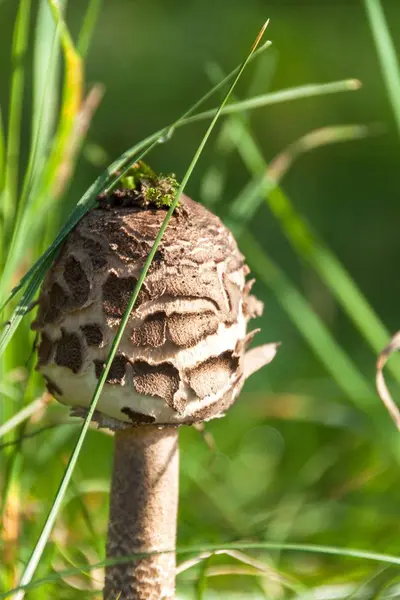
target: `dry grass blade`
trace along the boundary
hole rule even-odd
[[[55,197],[61,196],[70,180],[76,158],[82,142],[87,133],[94,114],[98,107],[104,95],[104,86],[101,84],[95,84],[88,93],[86,97],[83,101],[73,130],[70,136],[69,142],[64,154],[64,158],[62,162],[59,166],[57,175],[52,192]]]
[[[393,353],[400,349],[400,331],[398,331],[391,339],[388,345],[383,349],[378,358],[377,364],[376,381],[376,385],[379,396],[387,409],[397,428],[400,432],[400,410],[392,398],[385,381],[383,373],[383,368]]]
[[[193,558],[187,560],[178,565],[176,569],[176,574],[178,575],[190,569],[198,564],[203,561],[209,558],[215,554],[215,552],[202,552],[197,556]]]
[[[269,581],[273,581],[284,587],[293,590],[303,587],[295,580],[282,575],[282,574],[270,565],[238,550],[221,549],[213,552],[204,552],[193,558],[183,562],[177,567],[176,571],[177,575],[182,573],[190,569],[205,560],[209,559],[214,556],[223,555],[230,557],[247,567],[241,568],[236,565],[223,565],[206,568],[207,576],[234,575],[249,575],[267,577]]]

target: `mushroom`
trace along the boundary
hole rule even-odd
[[[113,560],[135,554],[154,553],[107,567],[104,600],[169,599],[175,597],[175,552],[178,497],[178,426],[197,424],[223,415],[236,399],[247,376],[271,360],[277,351],[274,343],[245,352],[255,332],[247,333],[248,320],[262,314],[263,305],[250,292],[253,281],[245,282],[249,271],[231,233],[216,216],[183,194],[179,206],[168,225],[129,320],[93,416],[99,426],[115,430],[115,451],[110,503],[107,557]],[[43,374],[50,392],[61,402],[74,408],[74,415],[85,415],[114,337],[144,263],[177,189],[176,181],[171,177],[156,176],[146,165],[138,163],[108,198],[100,196],[98,206],[89,212],[69,235],[48,273],[41,289],[38,314],[33,326],[40,334],[37,369]]]

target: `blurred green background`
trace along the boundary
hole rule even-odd
[[[311,150],[294,162],[281,184],[296,216],[282,224],[284,201],[276,199],[276,214],[259,193],[257,209],[241,234],[229,207],[254,176],[236,149],[223,155],[221,139],[227,121],[221,120],[189,183],[187,194],[208,204],[238,232],[239,243],[257,277],[255,292],[266,303],[256,342],[282,341],[276,360],[250,380],[226,418],[210,423],[206,430],[215,440],[216,450],[210,449],[196,430],[181,429],[181,489],[178,544],[184,546],[241,540],[319,544],[398,554],[400,534],[399,444],[394,426],[373,390],[377,349],[385,345],[349,290],[342,271],[336,271],[321,248],[330,248],[391,334],[400,326],[399,304],[400,140],[362,0],[241,0],[196,1],[112,0],[103,2],[85,64],[86,89],[100,81],[106,92],[93,119],[69,189],[51,220],[53,235],[87,187],[112,160],[136,142],[175,119],[210,88],[210,65],[217,64],[226,73],[241,61],[266,17],[272,19],[266,34],[274,45],[249,67],[234,94],[241,98],[300,85],[355,78],[362,82],[361,90],[312,97],[260,108],[242,117],[267,163],[306,133],[325,126],[359,124],[371,126],[368,137]],[[247,550],[243,556],[218,555],[182,573],[178,581],[181,598],[400,598],[399,568],[360,559],[303,552]],[[78,432],[78,424],[67,426],[67,410],[52,403],[27,429],[60,424],[22,443],[15,541],[2,540],[4,591],[17,583],[20,564],[26,562],[50,506]],[[100,432],[89,432],[69,494],[37,576],[73,565],[103,560],[113,439]],[[205,121],[179,129],[168,143],[157,147],[148,160],[155,169],[182,177],[206,128]],[[8,0],[0,3],[0,102],[5,122],[9,109],[12,36],[17,4]],[[92,577],[74,576],[28,591],[29,600],[100,597],[101,570]],[[31,108],[32,48],[29,42],[20,165],[27,159]],[[400,3],[396,0],[382,2],[394,42],[400,52]],[[69,0],[66,16],[73,38],[77,37],[87,5],[81,0]],[[313,250],[309,251],[298,218],[324,242],[307,237]],[[35,27],[38,5],[32,4],[31,31]],[[349,309],[361,318],[357,326],[345,310]],[[21,365],[26,359],[26,347],[21,347]]]

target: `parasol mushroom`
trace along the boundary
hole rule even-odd
[[[106,568],[105,600],[171,599],[175,597],[175,552],[178,497],[178,425],[200,423],[223,415],[236,399],[247,376],[273,359],[277,345],[272,344],[245,351],[255,332],[246,333],[248,321],[262,313],[262,304],[250,293],[252,281],[245,282],[249,271],[232,235],[217,217],[183,194],[179,206],[168,225],[128,323],[93,416],[99,426],[115,430],[115,451],[110,504],[107,557],[114,559],[140,553],[153,554]],[[37,368],[45,377],[49,391],[61,402],[74,407],[74,415],[85,415],[114,337],[144,263],[177,189],[173,176],[158,176],[142,163],[137,163],[109,197],[99,197],[98,206],[86,215],[68,237],[47,275],[41,290],[38,314],[32,327],[40,332]]]

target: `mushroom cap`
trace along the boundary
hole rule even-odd
[[[97,405],[97,411],[107,417],[132,424],[189,424],[221,416],[235,400],[244,382],[244,357],[246,345],[253,334],[246,334],[247,320],[262,313],[262,304],[250,295],[251,282],[245,282],[248,269],[232,235],[219,219],[201,205],[183,195],[163,237],[128,322]],[[114,337],[142,268],[165,216],[165,208],[144,207],[123,202],[124,192],[118,190],[109,205],[91,210],[68,236],[47,275],[41,289],[38,314],[32,327],[40,332],[37,369],[44,375],[50,392],[62,403],[81,408],[88,407]]]

